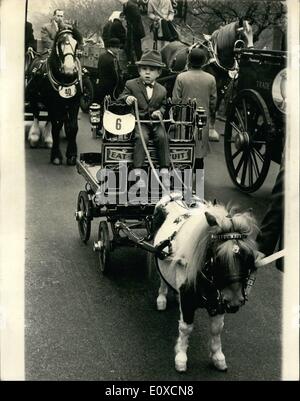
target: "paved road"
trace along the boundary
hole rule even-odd
[[[81,243],[73,216],[78,192],[84,188],[85,181],[77,173],[75,168],[64,166],[56,167],[49,164],[49,151],[44,149],[32,149],[26,148],[27,203],[26,228],[26,378],[33,380],[182,380],[237,381],[242,380],[278,380],[280,376],[281,344],[281,294],[282,274],[273,267],[266,268],[260,272],[249,302],[235,315],[226,316],[223,338],[223,348],[229,368],[227,373],[216,372],[209,367],[207,351],[208,319],[205,311],[198,310],[194,332],[190,340],[189,369],[185,375],[179,375],[173,368],[173,348],[177,333],[178,310],[175,300],[171,297],[168,309],[160,313],[155,310],[155,301],[158,282],[156,276],[149,277],[146,266],[146,257],[142,251],[130,248],[116,251],[112,271],[109,277],[103,277],[98,270],[97,257],[92,251],[92,243],[96,235],[98,220],[93,221],[91,238],[87,246]],[[205,195],[207,199],[217,198],[225,203],[231,200],[243,207],[252,207],[259,221],[265,211],[278,166],[273,165],[264,187],[253,195],[243,195],[233,187],[224,164],[222,143],[212,143],[212,153],[206,161]],[[99,142],[91,137],[86,115],[80,114],[78,141],[80,151],[99,151]]]

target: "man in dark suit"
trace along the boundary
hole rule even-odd
[[[44,25],[43,26],[41,30],[41,35],[42,51],[44,52],[51,49],[53,45],[54,39],[58,30],[65,26],[64,21],[64,11],[57,8],[54,12],[51,22]]]
[[[126,51],[128,59],[132,64],[136,60],[140,60],[142,53],[141,39],[145,37],[145,32],[139,8],[136,3],[130,0],[119,0],[120,3],[123,4],[123,13],[125,17],[127,25],[127,36]]]
[[[138,106],[139,118],[149,120],[162,118],[165,111],[167,90],[163,86],[156,82],[161,72],[161,68],[165,66],[162,62],[160,52],[153,50],[145,52],[142,56],[140,61],[136,62],[138,66],[140,77],[126,82],[124,90],[120,97],[126,104],[131,105],[136,101]],[[166,173],[170,165],[170,157],[168,139],[162,126],[158,123],[141,123],[142,133],[147,145],[150,136],[153,138],[153,142],[156,150],[162,175]],[[145,159],[145,152],[142,140],[140,136],[140,132],[136,129],[135,134],[134,160],[133,162],[137,175],[140,175],[140,171]],[[141,182],[142,186],[146,183]]]

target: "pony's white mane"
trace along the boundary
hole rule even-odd
[[[195,284],[198,272],[202,270],[204,266],[206,253],[209,239],[211,234],[225,233],[232,232],[232,222],[234,226],[234,232],[248,235],[247,238],[239,241],[239,246],[249,253],[256,249],[256,244],[254,239],[258,231],[255,219],[250,212],[239,213],[233,214],[233,208],[228,210],[225,206],[220,204],[214,205],[211,202],[206,204],[198,215],[192,215],[183,225],[179,231],[176,238],[176,249],[174,249],[173,260],[170,268],[174,268],[177,263],[184,260],[187,264],[186,271],[188,282]],[[233,240],[229,240],[220,244],[217,250],[218,256],[224,260],[229,266],[234,263],[232,250],[233,244]],[[212,227],[208,225],[205,214],[207,212],[215,217],[217,225]],[[232,221],[227,217],[232,214]]]

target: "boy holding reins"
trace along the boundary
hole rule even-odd
[[[136,62],[139,73],[139,78],[133,79],[127,81],[123,92],[119,98],[125,101],[127,105],[133,105],[136,101],[140,120],[149,120],[149,122],[140,124],[144,140],[147,146],[150,137],[152,139],[156,150],[161,174],[163,175],[167,173],[170,165],[170,156],[168,140],[164,127],[158,122],[150,122],[154,120],[162,119],[165,112],[167,91],[165,87],[155,81],[160,75],[163,65],[160,53],[156,50],[150,50],[144,52],[140,60]],[[145,187],[146,183],[142,179],[141,169],[144,163],[145,157],[145,151],[138,127],[136,124],[133,163],[136,175],[140,177],[139,183],[140,187]]]

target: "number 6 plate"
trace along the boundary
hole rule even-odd
[[[107,131],[112,134],[117,135],[125,135],[133,131],[133,130],[135,126],[135,117],[133,114],[117,115],[107,110],[104,112],[103,121],[103,125],[106,131]]]
[[[59,95],[64,98],[71,98],[75,96],[76,92],[76,86],[74,85],[72,85],[68,87],[60,87],[59,90]]]

